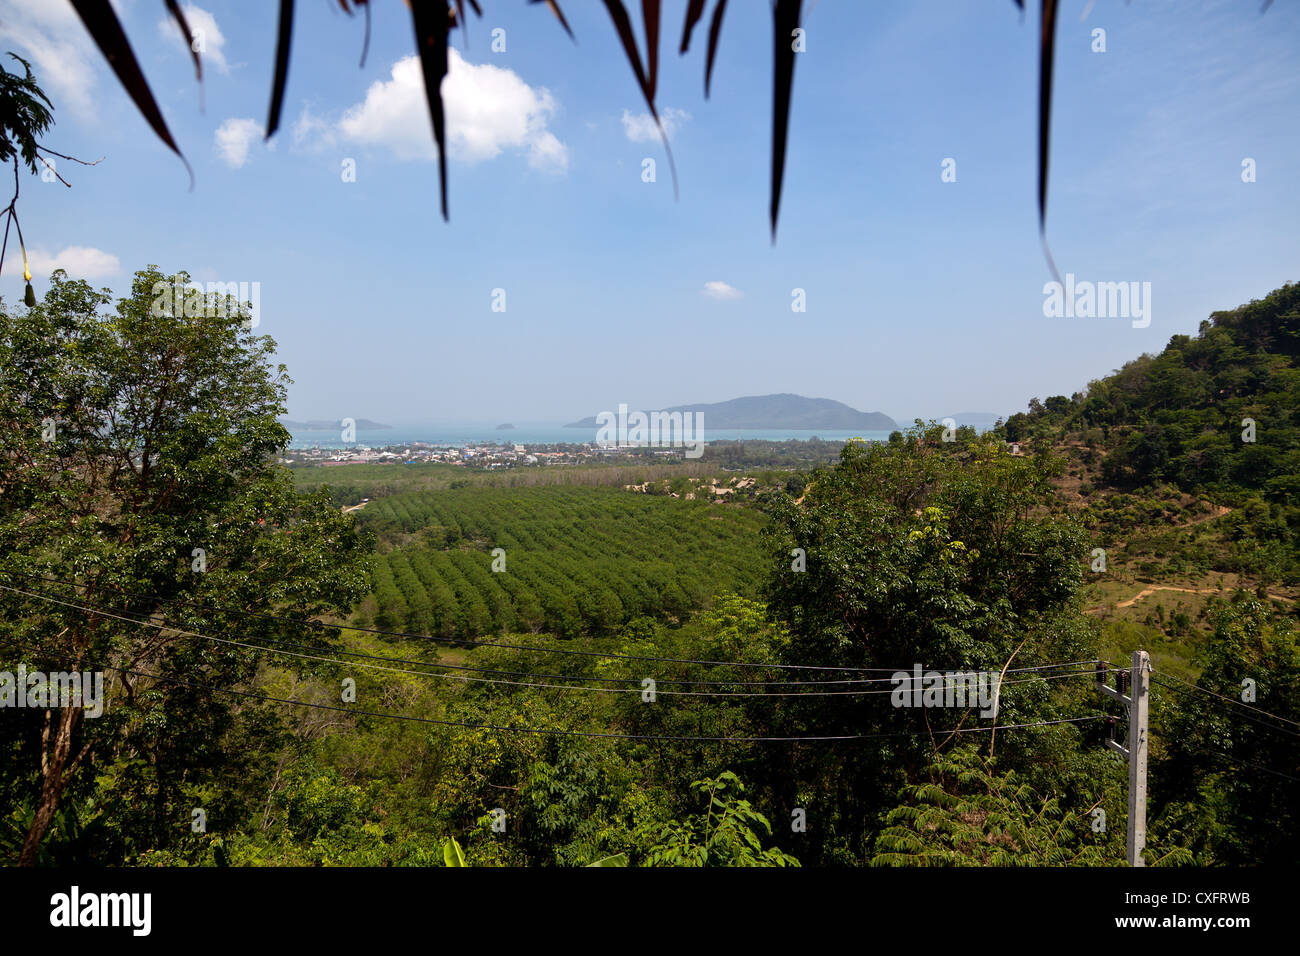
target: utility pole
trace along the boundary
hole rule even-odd
[[[1121,745],[1114,738],[1114,721],[1112,717],[1110,738],[1106,742],[1107,747],[1123,755],[1129,763],[1127,859],[1130,866],[1141,867],[1145,865],[1142,857],[1146,836],[1147,773],[1149,738],[1150,662],[1146,651],[1138,650],[1133,653],[1131,671],[1117,671],[1117,690],[1108,686],[1108,670],[1105,662],[1097,662],[1097,691],[1122,702],[1128,710],[1128,747]]]

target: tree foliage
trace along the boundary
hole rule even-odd
[[[1155,687],[1160,747],[1152,771],[1157,784],[1153,809],[1163,831],[1183,842],[1201,864],[1217,865],[1294,864],[1300,857],[1300,632],[1293,621],[1245,594],[1215,612],[1212,633],[1203,653],[1203,669],[1193,688],[1157,674]],[[1242,692],[1249,681],[1253,700],[1247,703]]]
[[[270,363],[273,342],[250,332],[236,307],[195,316],[160,306],[158,289],[186,279],[149,268],[136,274],[131,291],[108,312],[112,295],[55,271],[42,304],[16,313],[0,308],[0,584],[2,660],[46,671],[103,670],[109,701],[103,718],[83,720],[81,708],[18,712],[3,726],[12,757],[0,771],[0,788],[32,819],[20,858],[30,863],[65,791],[85,795],[94,772],[114,781],[112,814],[132,819],[133,838],[165,842],[190,816],[183,797],[187,776],[200,769],[239,776],[250,739],[274,733],[274,718],[219,691],[247,683],[258,673],[259,641],[279,635],[275,620],[241,615],[268,610],[306,617],[349,607],[364,589],[364,542],[350,517],[337,512],[324,494],[300,496],[274,458],[289,438],[280,423],[287,377]],[[202,639],[199,635],[238,636],[238,645]]]
[[[967,751],[939,759],[929,770],[930,779],[906,785],[900,795],[904,801],[888,813],[871,860],[872,866],[1087,866],[1120,865],[1123,861],[1123,841],[1092,833],[1088,814],[1061,808],[1059,799],[1037,795],[1029,784],[1020,781],[1014,772],[998,776]]]
[[[771,836],[771,826],[766,817],[756,811],[743,796],[745,786],[734,773],[727,771],[714,778],[692,782],[691,789],[708,798],[708,803],[703,813],[693,815],[682,821],[670,823],[663,831],[659,843],[650,849],[646,859],[647,866],[726,867],[776,867],[799,866],[798,860],[777,848],[763,849],[762,836]]]

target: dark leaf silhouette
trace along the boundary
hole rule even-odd
[[[171,134],[140,68],[121,25],[108,0],[70,0],[86,28],[140,112],[157,135],[184,163],[193,183],[193,173]]]
[[[362,4],[365,10],[365,23],[362,54],[360,64],[360,68],[364,68],[365,63],[367,56],[371,33],[371,9],[369,3],[362,0]]]
[[[365,10],[365,17],[363,45],[359,67],[363,69],[367,58],[371,32],[371,10],[368,0],[351,0],[356,6]],[[354,10],[349,5],[349,0],[338,0],[341,8],[350,16],[354,14]]]
[[[771,201],[770,212],[773,243],[775,239],[783,181],[795,58],[793,32],[799,25],[802,0],[776,0],[773,12],[774,22],[774,85]]]
[[[454,0],[455,10],[451,24],[451,28],[460,27],[463,32],[466,49],[468,49],[468,28],[464,12],[464,4],[465,0]]]
[[[364,7],[365,15],[365,20],[362,52],[359,67],[364,68],[369,48],[371,32],[371,11],[370,4],[365,0],[358,0],[360,6]]]
[[[464,11],[464,6],[465,0],[455,0],[456,8],[455,20],[452,25],[453,28],[457,26],[461,27],[464,32],[466,49],[468,46],[468,28]],[[475,0],[469,0],[469,5],[476,15],[480,18],[482,17],[481,9]]]
[[[727,0],[718,0],[710,25],[706,61],[705,84],[705,97],[709,97],[711,84],[711,77],[724,14]]]
[[[536,3],[545,2],[568,35],[576,42],[576,38],[573,33],[563,13],[556,0],[530,0],[530,3]]]
[[[638,52],[629,16],[620,0],[605,0],[605,5],[610,15],[629,62],[645,99],[652,117],[656,122],[670,166],[675,198],[678,194],[677,179],[673,159],[667,136],[657,111],[650,83]]]
[[[1040,42],[1039,127],[1038,174],[1038,201],[1040,224],[1040,236],[1051,271],[1059,283],[1060,278],[1045,239],[1046,206],[1048,182],[1052,84],[1054,53],[1054,36],[1058,5],[1057,0],[1042,0],[1042,18]]]
[[[690,0],[685,19],[679,54],[685,54],[688,50],[691,37],[696,24],[702,16],[706,5],[706,0]]]
[[[200,55],[193,42],[193,34],[177,0],[165,0],[165,5],[180,29],[183,39],[190,50],[196,70],[196,79],[201,85],[202,81],[202,71]]]
[[[660,15],[660,0],[642,0],[643,24],[646,38],[647,56],[648,99],[653,102],[657,95],[658,56]]]
[[[444,107],[441,95],[441,83],[448,71],[448,55],[447,40],[450,26],[447,6],[442,0],[410,0],[416,42],[419,54],[438,155],[441,210],[444,220],[448,220],[447,174]]]
[[[652,110],[654,109],[649,92],[649,85],[642,65],[640,56],[627,12],[620,0],[603,0],[613,22],[626,56],[633,70],[639,86]]]
[[[81,19],[145,119],[163,142],[185,161],[165,123],[108,0],[71,0]],[[454,12],[444,0],[407,0],[413,15],[435,139],[439,149],[439,178],[444,220],[447,210],[444,114],[439,86],[447,71],[447,51],[433,49],[436,37],[445,43],[451,26],[463,23],[465,0],[455,0]],[[773,66],[774,77],[771,218],[774,237],[784,176],[795,57],[789,32],[800,24],[802,0],[773,0],[774,29]],[[640,89],[659,130],[672,173],[675,195],[678,187],[673,154],[656,106],[661,0],[641,0],[648,55],[643,64],[623,0],[604,0]],[[1059,0],[1042,0],[1042,31],[1040,37],[1038,196],[1040,231],[1048,264],[1060,280],[1045,238],[1054,43]],[[278,127],[287,76],[293,1],[281,0],[275,75],[267,135],[272,135]],[[705,94],[708,98],[727,0],[717,0],[710,21],[705,70]],[[685,53],[708,0],[688,0],[679,52]],[[370,32],[370,0],[338,0],[340,8],[351,14],[355,7],[365,7],[367,19],[362,61],[364,65]],[[577,40],[557,0],[528,0],[547,5],[571,39]],[[183,32],[188,35],[188,27],[176,0],[164,0]],[[468,6],[481,17],[479,0],[468,0]],[[1023,15],[1026,0],[1011,0]],[[201,64],[195,51],[196,70],[201,78]],[[1263,0],[1261,12],[1268,10],[1272,0]]]
[[[266,138],[269,139],[278,129],[287,79],[292,28],[292,23],[294,4],[293,0],[281,0],[280,5],[275,67],[272,94],[267,125]]]

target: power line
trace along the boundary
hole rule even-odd
[[[1261,714],[1295,727],[1300,728],[1300,723],[1268,712],[1236,699],[1222,695],[1164,672],[1158,672],[1153,670],[1152,673],[1184,685],[1194,690],[1247,709],[1252,713]]]
[[[191,637],[218,643],[306,660],[339,665],[350,664],[356,667],[411,676],[422,676],[440,679],[546,689],[574,690],[588,692],[641,694],[642,687],[615,688],[578,685],[560,685],[536,682],[503,680],[434,673],[356,662],[341,661],[334,658],[268,648],[261,645],[214,636],[153,621],[134,618],[91,605],[80,605],[48,595],[0,585],[1,589],[21,594],[84,612],[98,614],[107,618],[162,630],[172,630],[179,636]],[[898,688],[875,690],[768,692],[656,691],[656,695],[710,697],[738,697],[859,696],[896,693]],[[1011,681],[999,681],[999,687],[1070,677],[1093,676],[1089,671],[1076,671]],[[437,663],[408,661],[371,655],[358,655],[369,659],[392,661],[432,667],[445,666]],[[309,649],[334,651],[328,648],[311,648],[306,645],[290,645]],[[814,686],[823,682],[802,682]],[[577,676],[564,679],[585,679]],[[800,682],[777,682],[783,684]]]
[[[1296,782],[1300,782],[1300,778],[1233,756],[1222,751],[1189,741],[1180,741],[1184,744],[1198,750],[1217,756],[1234,765],[1243,766],[1281,777]]]
[[[1233,710],[1216,700],[1205,700],[1201,702],[1215,707],[1228,716],[1240,718],[1266,729],[1291,737],[1300,738],[1300,733],[1266,722],[1253,714]],[[1157,682],[1161,689],[1171,691],[1187,697],[1195,697],[1192,690],[1172,684]]]
[[[1024,729],[1070,723],[1080,723],[1104,719],[1102,715],[1062,719],[1031,723],[965,728],[932,732],[894,732],[878,734],[770,737],[764,736],[739,737],[620,734],[589,731],[562,730],[473,723],[358,709],[236,690],[203,683],[194,682],[138,670],[88,662],[88,666],[161,681],[189,688],[229,694],[238,697],[371,717],[470,729],[545,735],[586,737],[613,739],[691,742],[770,743],[846,741],[904,737],[927,738],[957,734]],[[10,641],[0,643],[36,651],[41,649]],[[52,655],[66,659],[67,655]]]
[[[847,670],[910,673],[911,667],[843,668],[751,662],[723,662],[588,652],[471,641],[461,643],[546,652],[581,654],[603,658],[608,657],[670,663],[685,663],[712,666],[733,666],[783,668],[814,668],[824,670]],[[179,599],[109,587],[108,589],[130,596],[157,598],[174,603],[208,609],[238,617],[256,617],[293,623],[306,627],[320,626],[329,628],[437,641],[426,636],[314,622],[307,622],[254,612],[216,608]],[[689,684],[704,686],[799,686],[845,684],[896,683],[893,677],[882,678],[805,681],[713,681],[663,678],[656,683]],[[536,675],[532,672],[508,671],[437,662],[412,661],[337,649],[338,653],[365,658],[449,669],[519,676],[537,676],[560,680],[586,679],[569,675]],[[1095,661],[1077,661],[1009,669],[1005,673],[1024,673],[1061,670],[1066,668],[1093,665]],[[46,576],[32,575],[0,569],[0,573],[13,574],[75,588],[85,588],[89,586]],[[48,598],[43,592],[32,592],[1,585],[3,589],[33,597]],[[68,605],[107,615],[111,612],[99,605]],[[951,672],[969,671],[975,668],[965,666],[929,669]],[[258,638],[272,643],[307,648],[311,646],[265,638]],[[640,678],[599,678],[611,682],[636,683]],[[1004,686],[1019,682],[1003,681]]]
[[[894,669],[882,667],[869,668],[838,666],[700,660],[598,652],[563,648],[548,648],[536,646],[442,637],[374,628],[309,621],[264,613],[229,609],[160,595],[117,588],[110,585],[106,588],[132,597],[144,597],[177,603],[223,614],[263,618],[305,627],[323,627],[407,639],[466,646],[486,646],[512,650],[613,659],[641,660],[654,662],[691,664],[711,666],[752,667],[775,669],[853,672],[889,672]],[[36,578],[65,585],[84,588],[89,586],[55,578],[1,569],[0,573]]]

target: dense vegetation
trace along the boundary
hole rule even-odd
[[[56,270],[42,302],[16,313],[0,308],[0,590],[0,670],[13,676],[20,664],[38,672],[102,671],[111,702],[102,717],[84,720],[81,707],[3,709],[0,800],[7,813],[0,841],[11,861],[36,862],[50,832],[71,833],[99,818],[98,806],[112,803],[127,834],[113,852],[136,852],[165,840],[183,821],[162,812],[186,780],[238,772],[249,740],[265,725],[230,696],[206,690],[255,681],[259,656],[192,638],[186,631],[204,629],[254,642],[275,632],[273,623],[243,614],[271,610],[306,617],[344,610],[364,592],[363,545],[353,523],[322,494],[297,495],[274,457],[289,435],[274,419],[282,413],[287,379],[270,361],[274,342],[251,334],[234,306],[191,317],[156,308],[155,284],[179,281],[151,267],[136,274],[130,293],[113,304],[109,295]]]
[[[740,503],[702,492],[701,475],[667,473],[624,489],[593,467],[591,481],[506,488],[462,468],[401,473],[437,483],[374,498],[362,511],[342,513],[324,489],[296,493],[289,472],[272,464],[283,433],[281,381],[269,363],[270,345],[227,321],[146,316],[150,271],[107,317],[107,298],[61,277],[36,309],[1,316],[4,396],[0,669],[104,668],[110,703],[100,720],[79,720],[77,709],[4,711],[0,856],[9,863],[456,865],[535,865],[1120,865],[1124,858],[1126,768],[1103,744],[1106,717],[1123,711],[1093,688],[1093,665],[1116,635],[1088,603],[1140,560],[1192,574],[1242,548],[1294,534],[1292,504],[1279,491],[1293,417],[1259,432],[1267,468],[1240,471],[1254,451],[1233,449],[1221,476],[1207,483],[1146,463],[1101,476],[1101,461],[1127,448],[1153,390],[1095,436],[1083,432],[1086,396],[1007,423],[1031,454],[1013,454],[999,437],[920,426],[878,445],[850,442],[831,466],[767,481]],[[1178,634],[1187,669],[1175,672],[1154,646],[1149,863],[1293,863],[1300,858],[1300,637],[1293,604],[1239,588],[1247,579],[1222,572],[1231,582],[1195,616],[1160,613],[1157,633]],[[898,708],[889,674],[914,666],[1002,674],[996,720],[971,707]],[[1295,304],[1288,286],[1226,335],[1283,338]],[[1241,362],[1264,370],[1236,398],[1265,417],[1287,366],[1246,352]],[[1094,568],[1099,539],[1114,556],[1106,572]],[[1184,460],[1195,435],[1171,446],[1169,462]],[[56,440],[41,439],[44,418],[61,422]]]
[[[1270,581],[1300,583],[1300,284],[1292,283],[1237,309],[1213,313],[1196,336],[1174,335],[1159,356],[1143,355],[1108,377],[1091,382],[1083,393],[1031,401],[1029,412],[1010,416],[1001,431],[1009,441],[1052,444],[1071,443],[1089,472],[1087,488],[1107,487],[1136,494],[1128,503],[1137,508],[1164,484],[1235,510],[1227,531],[1232,546],[1212,570],[1248,572]],[[1127,507],[1118,517],[1130,524],[1143,517]],[[1115,511],[1117,501],[1104,502],[1098,511]]]

